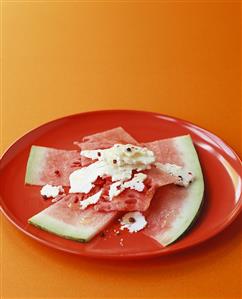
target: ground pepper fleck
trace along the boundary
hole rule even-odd
[[[131,223],[132,223],[136,222],[135,218],[131,217],[129,219],[130,224]]]

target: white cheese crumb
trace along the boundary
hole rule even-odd
[[[64,190],[62,186],[54,186],[47,184],[45,185],[44,185],[40,191],[40,194],[45,197],[49,198],[53,197],[51,198],[57,197],[60,193],[64,192]]]
[[[103,190],[101,189],[100,191],[91,196],[84,200],[80,201],[80,203],[81,209],[85,209],[86,208],[90,205],[92,204],[96,204],[100,198]]]
[[[105,166],[103,162],[98,161],[86,167],[76,170],[70,174],[69,181],[70,179],[70,183],[71,189],[70,187],[69,193],[89,193],[94,186],[93,184],[99,176],[101,177],[104,175],[105,171]]]
[[[133,178],[130,180],[125,182],[121,181],[116,182],[111,185],[109,191],[109,200],[112,200],[113,198],[113,197],[117,196],[126,189],[128,188],[141,192],[143,191],[145,186],[143,182],[147,177],[147,175],[142,173],[137,173],[139,174],[135,174]]]
[[[143,182],[144,182],[144,181],[147,177],[147,175],[142,173],[137,173],[139,174],[135,174],[133,178],[131,179],[133,180],[128,181],[123,184],[124,188],[128,188],[141,192],[143,191],[145,186]]]
[[[123,193],[124,188],[121,188],[122,182],[123,181],[120,181],[116,182],[112,184],[111,185],[109,191],[109,200],[111,200],[114,198],[112,197],[118,196],[122,191]]]
[[[156,166],[161,170],[169,174],[177,177],[178,178],[176,184],[182,186],[187,187],[194,179],[194,177],[191,171],[189,171],[182,167],[175,164],[165,163],[167,164],[157,163],[156,162]]]
[[[147,222],[144,216],[139,212],[129,212],[124,215],[121,220],[121,230],[125,229],[125,228],[129,230],[130,233],[137,232],[143,229],[147,224]]]

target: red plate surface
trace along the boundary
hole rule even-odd
[[[97,111],[68,116],[45,124],[33,130],[14,143],[5,153],[2,158],[0,171],[1,181],[0,191],[2,211],[11,222],[23,232],[48,246],[71,253],[88,256],[110,258],[131,258],[155,256],[175,252],[192,246],[210,238],[222,230],[232,222],[241,210],[242,202],[242,183],[241,175],[242,171],[241,162],[233,150],[215,135],[189,122],[155,113],[135,111],[115,110],[116,111]],[[144,142],[186,134],[190,134],[195,144],[200,159],[205,181],[205,189],[204,204],[200,214],[195,224],[183,237],[173,244],[164,248],[155,241],[144,235],[140,232],[135,234],[124,232],[118,236],[114,234],[115,223],[108,227],[104,237],[98,236],[86,244],[64,239],[36,228],[27,223],[27,219],[48,206],[51,202],[42,200],[39,193],[40,187],[25,186],[24,181],[26,165],[31,145],[39,145],[65,149],[74,149],[73,141],[80,140],[83,136],[110,129],[120,125],[139,141]]]

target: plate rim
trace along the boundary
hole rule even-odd
[[[219,226],[204,237],[190,244],[176,248],[166,247],[148,252],[128,253],[117,254],[88,252],[68,249],[48,241],[29,232],[19,225],[15,221],[8,213],[7,209],[4,209],[4,201],[2,197],[0,197],[0,209],[4,216],[19,230],[31,238],[50,248],[63,252],[92,258],[111,259],[121,260],[130,258],[134,259],[149,258],[171,254],[172,254],[194,247],[218,235],[234,221],[242,211],[242,193],[236,205],[225,218],[222,225]],[[240,167],[242,167],[242,162],[239,156],[234,149],[223,140],[220,136],[190,121],[180,118],[157,112],[127,109],[105,109],[103,110],[93,110],[76,113],[67,115],[45,122],[34,128],[29,130],[24,134],[12,142],[4,151],[0,158],[0,172],[1,170],[1,165],[3,161],[8,154],[9,151],[28,135],[39,129],[57,121],[59,121],[84,115],[99,113],[141,113],[153,116],[157,116],[175,120],[195,127],[202,130],[206,133],[208,133],[219,140],[231,149],[236,158],[236,161],[240,163]]]

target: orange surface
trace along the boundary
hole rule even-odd
[[[64,115],[90,110],[120,108],[156,111],[189,120],[219,135],[241,155],[241,94],[240,1],[234,1],[159,1],[151,3],[134,1],[91,1],[19,1],[2,1],[2,52],[3,56],[2,75],[2,151],[25,132],[45,122]],[[134,262],[111,262],[92,260],[69,255],[44,247],[21,233],[2,216],[1,264],[2,298],[192,298],[241,298],[241,215],[227,230],[207,243],[182,253],[153,260]]]

